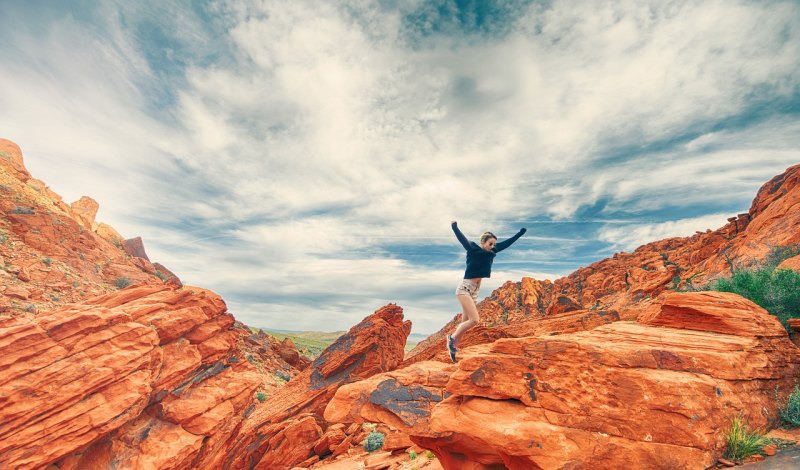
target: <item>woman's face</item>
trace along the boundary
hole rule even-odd
[[[491,251],[495,246],[497,241],[495,238],[489,238],[481,245],[483,249],[487,251]]]

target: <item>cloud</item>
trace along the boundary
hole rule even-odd
[[[650,242],[675,237],[687,237],[692,235],[697,231],[715,230],[724,226],[731,214],[712,214],[699,217],[683,219],[654,224],[629,224],[604,228],[598,233],[598,238],[626,251],[631,251],[638,247]]]
[[[799,8],[795,2],[503,2],[341,2],[232,0],[194,5],[93,3],[85,10],[55,2],[39,9],[8,1],[0,6],[0,128],[22,146],[30,171],[71,201],[86,193],[101,202],[100,217],[128,236],[143,235],[150,257],[168,266],[186,281],[221,292],[237,315],[256,325],[298,329],[292,322],[345,328],[388,301],[401,303],[419,331],[434,331],[458,310],[450,293],[464,266],[448,224],[454,218],[471,234],[486,228],[509,234],[528,223],[529,234],[499,260],[490,284],[514,276],[552,277],[601,258],[611,249],[691,232],[719,217],[746,209],[760,184],[798,160]]]

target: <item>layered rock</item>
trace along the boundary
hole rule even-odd
[[[324,413],[331,422],[367,420],[388,423],[411,435],[414,442],[435,452],[445,468],[491,468],[494,464],[516,469],[583,467],[601,468],[708,468],[724,447],[724,432],[733,416],[742,415],[752,427],[763,427],[776,417],[775,394],[787,395],[800,369],[800,353],[775,317],[734,293],[672,293],[641,311],[639,321],[620,321],[569,334],[505,339],[465,349],[458,365],[427,361],[340,388]]]
[[[220,297],[204,289],[157,285],[134,287],[29,317],[0,316],[0,468],[40,468],[54,462],[62,469],[104,468],[116,465],[126,468],[187,468],[191,466],[210,468],[209,462],[224,454],[249,409],[255,406],[257,389],[273,394],[279,387],[266,381],[256,368],[268,358],[293,374],[300,373],[275,355],[266,343],[267,357],[257,355],[244,344],[251,332],[237,325]]]
[[[732,269],[748,266],[764,258],[772,247],[800,244],[800,212],[796,209],[800,203],[800,165],[795,165],[763,185],[754,199],[749,211],[729,219],[729,223],[714,231],[698,232],[693,236],[671,238],[646,244],[629,253],[623,252],[579,269],[567,276],[554,281],[525,278],[518,282],[507,282],[478,304],[482,323],[489,327],[497,327],[578,310],[591,309],[598,311],[623,312],[635,306],[642,300],[653,299],[662,294],[679,290],[697,290],[719,276],[730,275]],[[419,343],[408,355],[407,362],[430,359],[444,350],[444,338],[461,319],[457,317],[427,341]]]
[[[252,410],[242,423],[231,449],[227,454],[214,461],[214,465],[225,468],[246,468],[269,469],[289,468],[300,463],[310,464],[332,453],[329,445],[320,444],[326,438],[328,425],[322,416],[327,403],[341,385],[365,379],[376,374],[393,370],[401,363],[406,340],[411,328],[411,322],[403,320],[402,308],[391,304],[380,309],[352,328],[329,347],[305,370],[290,381],[278,392],[267,401]]]
[[[29,295],[24,297],[0,295],[0,311],[15,315],[25,315],[80,301],[131,284],[161,284],[165,282],[180,286],[180,281],[165,268],[159,269],[147,259],[129,256],[122,248],[122,236],[106,224],[98,224],[95,220],[99,204],[87,195],[69,205],[43,182],[32,177],[25,168],[20,148],[8,140],[0,139],[0,257],[2,263],[0,273],[0,290],[4,287],[11,292],[27,291]]]

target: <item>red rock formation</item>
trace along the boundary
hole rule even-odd
[[[42,182],[31,177],[25,168],[19,146],[0,138],[0,255],[3,261],[0,284],[12,288],[41,293],[24,298],[0,296],[0,310],[15,315],[23,315],[81,301],[93,296],[113,291],[124,284],[161,284],[166,281],[179,286],[181,282],[173,275],[158,276],[154,265],[145,259],[131,258],[120,248],[121,236],[105,224],[95,224],[98,204],[87,196],[70,205],[65,204],[59,195],[51,190]]]
[[[641,311],[640,322],[616,322],[585,331],[553,336],[509,338],[463,350],[464,358],[456,365],[425,361],[340,388],[324,413],[328,421],[382,421],[410,434],[415,443],[434,450],[446,469],[464,468],[464,462],[471,462],[471,468],[491,468],[492,464],[514,469],[557,468],[708,468],[724,447],[724,432],[733,416],[743,414],[752,427],[763,427],[776,416],[775,393],[788,394],[800,369],[800,351],[791,343],[779,322],[760,307],[732,293],[675,293]]]
[[[125,252],[134,257],[140,258],[149,261],[149,257],[147,255],[145,250],[143,241],[141,237],[134,237],[134,238],[125,240],[123,243],[123,248]]]
[[[223,458],[238,435],[246,416],[260,405],[256,391],[270,395],[278,394],[280,385],[266,379],[272,370],[284,370],[296,376],[300,372],[272,353],[269,344],[255,343],[267,354],[259,354],[246,340],[253,335],[236,323],[220,297],[203,289],[162,285],[129,288],[31,317],[0,317],[0,440],[0,468],[39,468],[54,462],[62,469],[104,468],[117,465],[123,468],[214,468],[214,462]]]
[[[402,361],[404,346],[412,324],[408,321],[403,321],[402,309],[395,305],[387,305],[366,318],[330,346],[306,369],[290,381],[266,402],[256,407],[244,420],[232,447],[227,454],[214,461],[212,465],[227,468],[243,468],[270,469],[287,468],[324,455],[314,454],[316,448],[326,452],[322,441],[329,439],[326,435],[328,423],[321,417],[325,407],[337,388],[343,384],[365,379],[379,373],[394,370]],[[291,449],[291,455],[287,455],[287,449]]]
[[[0,167],[6,172],[14,178],[26,183],[31,178],[30,174],[23,164],[23,159],[21,150],[17,144],[5,139],[0,139]]]
[[[778,269],[792,269],[800,272],[800,255],[793,257],[785,260],[778,265]]]
[[[92,231],[94,225],[97,212],[99,209],[99,204],[93,199],[87,196],[82,196],[79,200],[72,203],[70,207],[75,217],[84,229]]]
[[[519,282],[507,282],[478,305],[484,326],[495,327],[526,321],[534,318],[583,309],[623,312],[644,299],[656,298],[663,293],[680,289],[693,290],[722,275],[729,275],[733,266],[744,267],[764,258],[773,247],[800,243],[800,211],[796,210],[800,201],[800,164],[791,167],[762,186],[754,199],[749,212],[730,219],[727,225],[714,231],[699,232],[689,237],[665,239],[644,245],[629,253],[623,252],[592,264],[554,282],[524,278]],[[460,316],[409,352],[406,363],[435,357],[443,350],[446,333],[452,331],[459,320]]]

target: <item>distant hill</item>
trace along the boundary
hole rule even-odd
[[[280,340],[289,337],[294,343],[299,351],[306,356],[314,358],[318,357],[325,348],[326,348],[342,335],[346,333],[345,331],[328,332],[306,331],[280,330],[264,329],[260,329],[270,335]],[[415,347],[418,343],[429,336],[424,334],[413,333],[409,335],[405,350],[409,351]],[[253,328],[253,330],[258,330],[258,328]]]

